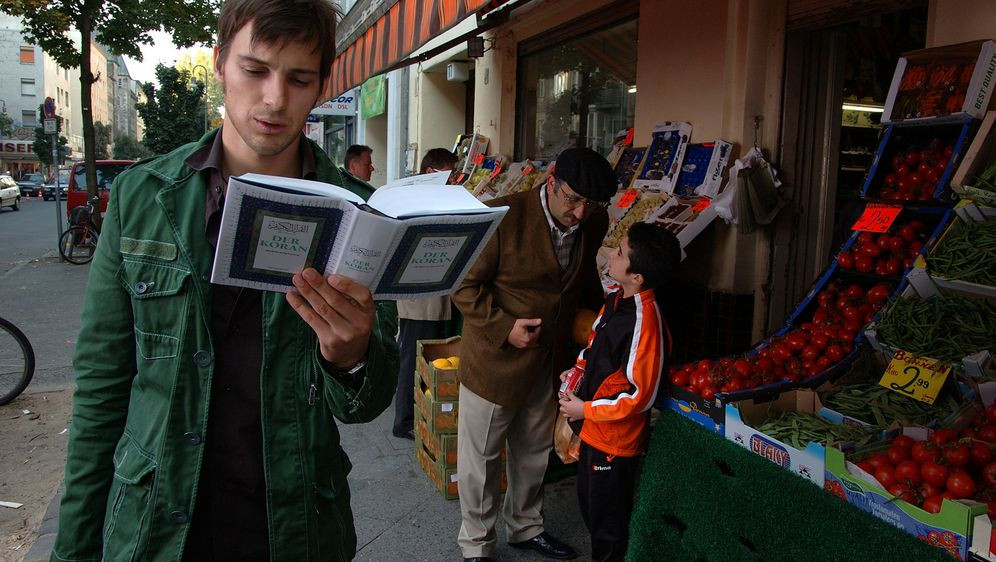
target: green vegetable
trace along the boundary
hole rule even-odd
[[[962,280],[991,286],[996,285],[996,220],[963,222],[942,241],[929,255],[927,259],[929,271],[933,274],[944,278]]]
[[[974,184],[971,186],[978,189],[982,189],[990,191],[996,191],[996,160],[988,165],[980,175],[976,176]]]
[[[943,419],[958,409],[958,402],[949,395],[932,405],[904,396],[875,383],[863,382],[838,386],[832,389],[822,397],[822,402],[825,406],[845,415],[864,421],[880,428],[886,427],[897,420],[905,425],[925,425],[937,418]]]
[[[966,356],[985,350],[996,351],[996,311],[987,303],[943,292],[929,298],[900,298],[893,302],[882,314],[875,328],[881,340],[889,345],[909,352],[915,355],[929,357],[945,363],[955,362]]]
[[[777,439],[798,449],[804,449],[809,442],[814,442],[826,445],[842,442],[848,443],[853,442],[858,446],[866,444],[876,437],[876,432],[861,427],[840,425],[834,424],[824,419],[800,412],[771,412],[769,418],[755,428],[770,437]]]

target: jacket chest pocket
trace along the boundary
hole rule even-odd
[[[117,273],[118,280],[131,296],[138,360],[153,361],[177,357],[180,349],[180,338],[184,329],[190,304],[189,271],[173,266],[151,262],[124,259]]]

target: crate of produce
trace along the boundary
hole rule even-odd
[[[429,430],[425,419],[420,414],[416,416],[415,427],[415,434],[434,459],[440,462],[446,467],[456,467],[457,461],[457,437],[456,433],[444,434],[437,435]]]
[[[622,150],[618,160],[614,167],[616,178],[618,183],[617,189],[621,191],[629,189],[642,164],[645,155],[647,151],[647,147],[629,147]]]
[[[965,116],[981,118],[987,109],[994,85],[993,75],[996,70],[996,44],[991,40],[986,40],[924,49],[906,53],[899,59],[887,97],[883,115],[883,122],[918,121]]]
[[[677,195],[687,196],[700,195],[713,197],[719,193],[732,150],[732,144],[722,140],[716,140],[716,142],[691,144],[687,147],[674,192]]]
[[[459,335],[450,338],[439,340],[421,340],[417,342],[416,353],[416,370],[424,385],[423,392],[427,389],[430,397],[436,400],[459,400],[459,359],[461,339]]]
[[[965,480],[964,476],[951,480],[953,473],[942,460],[945,449],[925,445],[925,431],[915,428],[903,428],[903,435],[846,453],[833,446],[826,449],[825,489],[856,507],[905,531],[920,540],[944,550],[960,559],[965,559],[972,540],[974,518],[987,512],[987,505],[973,500],[975,484]],[[931,483],[930,495],[923,498],[924,481]],[[961,499],[944,498],[941,494],[946,492]],[[972,471],[971,465],[967,465],[966,476]]]
[[[874,438],[874,434],[863,428],[833,424],[816,416],[816,392],[806,389],[787,391],[772,401],[747,400],[726,405],[725,438],[822,487],[824,483],[826,445],[836,443],[861,444]]]
[[[996,205],[996,111],[989,111],[984,118],[974,139],[965,152],[962,162],[952,178],[951,183],[952,189],[961,196],[969,198],[990,205]]]
[[[684,367],[672,367],[670,374],[670,379],[667,383],[667,392],[662,392],[658,400],[658,407],[670,409],[686,417],[710,431],[723,435],[725,430],[725,404],[714,397],[708,399],[688,388],[688,377],[695,372],[695,363],[689,363],[688,370],[682,373],[679,371]]]
[[[644,157],[640,171],[633,183],[633,187],[650,192],[669,193],[673,191],[691,132],[691,125],[683,122],[664,122],[654,127],[651,142]]]
[[[996,299],[996,229],[996,209],[978,206],[963,200],[956,208],[957,218],[953,220],[927,253],[916,260],[908,278],[919,295],[937,293],[936,287],[977,294]]]
[[[446,500],[458,499],[458,476],[456,464],[448,465],[444,459],[435,455],[416,433],[415,449],[416,460],[434,486]],[[503,493],[507,488],[507,471],[503,452],[501,467],[500,487]]]
[[[913,356],[928,363],[952,365],[954,373],[977,377],[986,377],[994,374],[993,354],[996,343],[996,300],[969,294],[935,288],[924,294],[918,294],[913,285],[906,285],[898,299],[893,300],[876,321],[867,327],[864,334],[874,349],[881,352],[891,361],[900,352],[905,356]]]
[[[457,433],[458,405],[458,400],[438,400],[434,397],[426,384],[421,378],[417,378],[414,391],[415,405],[416,410],[425,422],[428,431],[438,435]]]
[[[941,123],[919,122],[886,125],[874,158],[865,179],[860,195],[864,197],[898,201],[923,201],[945,197],[952,177],[964,152],[978,127],[979,121],[965,116],[960,120]]]

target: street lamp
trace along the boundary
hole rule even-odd
[[[199,68],[203,71],[203,79],[205,103],[204,128],[204,133],[208,132],[208,115],[209,111],[208,102],[207,84],[208,70],[203,64],[194,64],[191,68],[191,73],[195,78],[195,70]]]

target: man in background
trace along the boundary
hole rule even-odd
[[[342,172],[368,187],[372,195],[374,188],[369,182],[375,169],[372,163],[372,148],[364,145],[352,145],[346,150]]]
[[[414,439],[414,404],[413,400],[415,363],[418,341],[423,340],[444,338],[454,334],[447,333],[447,325],[453,316],[451,300],[448,295],[443,296],[397,301],[397,306],[400,328],[398,343],[400,358],[400,367],[395,397],[395,413],[393,435],[399,438]],[[457,161],[456,155],[444,148],[435,148],[428,151],[422,159],[419,173],[424,174],[452,170]]]

